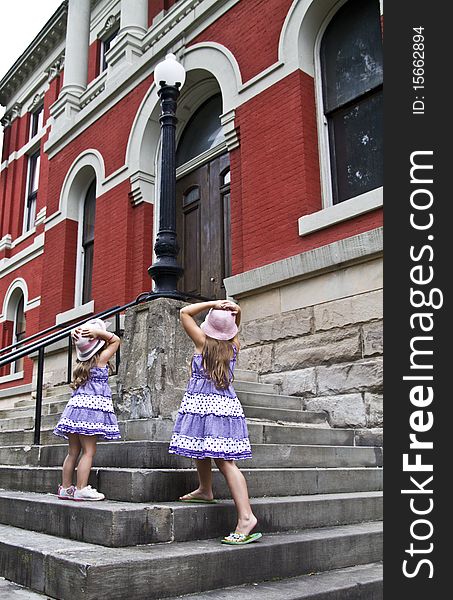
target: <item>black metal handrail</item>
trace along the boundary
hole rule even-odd
[[[85,318],[61,329],[60,326],[54,326],[33,335],[3,349],[3,351],[12,347],[16,349],[0,359],[0,368],[34,352],[38,351],[37,380],[35,414],[34,441],[35,446],[40,444],[44,369],[45,348],[67,337],[68,339],[67,383],[70,383],[72,376],[72,345],[71,330],[86,323],[88,319],[103,318],[115,315],[115,334],[120,335],[120,313],[129,308],[138,304],[166,296],[156,293],[145,292],[141,294],[134,300],[121,306],[115,306]],[[194,299],[200,301],[207,301],[211,299],[202,296],[183,293],[177,296],[182,299]],[[60,330],[28,344],[24,347],[17,349],[17,347],[58,328]],[[120,348],[117,349],[116,356],[115,373],[117,373],[120,362]]]

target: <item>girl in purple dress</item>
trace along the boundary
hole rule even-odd
[[[63,480],[58,489],[58,498],[66,500],[84,500],[95,501],[104,499],[104,495],[88,485],[88,481],[98,438],[112,440],[121,438],[113,407],[110,388],[108,384],[109,366],[108,362],[118,349],[121,340],[115,334],[107,331],[107,324],[100,319],[93,319],[81,327],[74,330],[72,336],[76,347],[77,361],[71,386],[74,390],[54,430],[55,434],[69,440],[69,449],[63,465]],[[73,486],[72,482],[76,465],[77,465],[77,487]],[[78,462],[81,450],[82,454]]]
[[[211,463],[212,458],[226,480],[234,500],[238,515],[236,530],[221,541],[226,544],[241,545],[256,541],[261,537],[260,533],[251,533],[258,522],[250,506],[246,480],[234,461],[252,457],[247,427],[243,410],[232,385],[234,369],[239,349],[238,328],[241,313],[238,305],[223,300],[192,304],[181,309],[180,316],[182,325],[195,344],[195,351],[192,361],[191,376],[179,410],[169,448],[169,452],[195,459],[199,481],[199,488],[179,498],[182,502],[192,502],[213,503]],[[193,317],[208,308],[209,312],[200,328]]]

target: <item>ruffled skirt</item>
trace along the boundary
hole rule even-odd
[[[106,440],[113,440],[121,438],[117,420],[115,415],[111,398],[103,396],[98,396],[79,394],[72,397],[65,408],[59,421],[54,430],[55,435],[68,439],[68,434],[72,433],[84,435],[94,435]]]
[[[184,396],[177,417],[168,452],[191,458],[199,459],[210,458],[221,458],[227,460],[235,460],[248,459],[252,457],[251,449],[246,422],[242,407],[237,397],[213,393],[192,393],[188,391]]]

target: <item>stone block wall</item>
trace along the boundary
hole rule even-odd
[[[254,308],[260,301],[260,295],[239,299],[245,316],[241,329],[241,349],[238,366],[243,369],[250,369],[258,372],[261,382],[277,384],[284,395],[295,395],[304,398],[305,408],[309,410],[323,410],[328,413],[330,424],[335,427],[380,428],[383,423],[382,393],[383,377],[383,327],[382,288],[366,290],[367,282],[365,277],[364,289],[347,296],[286,311],[281,310],[267,315]],[[335,283],[339,281],[338,271],[316,276],[316,289],[326,286],[326,297],[335,295]],[[358,269],[365,276],[369,267],[374,272],[377,266],[371,263],[350,268],[351,272]],[[308,298],[301,288],[313,286],[314,279],[298,283],[301,289],[300,298]],[[356,290],[346,288],[343,284],[336,289],[338,295]],[[283,297],[285,293],[281,289],[271,291]],[[269,294],[268,290],[261,295],[261,301]],[[347,281],[343,272],[339,279]]]

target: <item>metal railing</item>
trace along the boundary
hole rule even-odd
[[[34,334],[0,350],[0,368],[13,362],[22,357],[28,356],[34,352],[38,352],[37,373],[36,402],[35,408],[34,445],[40,445],[42,410],[43,388],[45,349],[63,339],[68,338],[67,355],[67,383],[71,383],[72,375],[72,344],[71,331],[75,328],[84,324],[90,319],[115,316],[115,333],[119,336],[121,332],[120,321],[120,313],[131,307],[146,301],[155,300],[162,295],[146,292],[141,294],[134,300],[121,306],[116,306],[97,313],[64,327],[56,325]],[[211,300],[203,296],[181,293],[181,299],[194,299],[200,301]],[[116,353],[115,374],[117,374],[121,356],[119,347]],[[3,353],[12,348],[14,349],[3,357]]]

